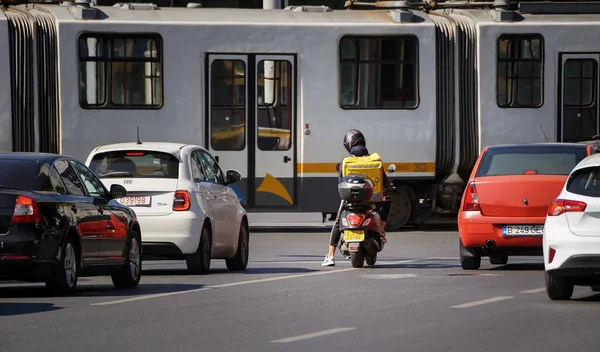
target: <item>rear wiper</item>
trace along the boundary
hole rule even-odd
[[[100,176],[101,178],[124,177],[126,176],[133,177],[133,175],[131,172],[127,171],[120,171],[118,172],[110,172],[106,174]]]
[[[0,184],[0,188],[10,189],[17,190],[21,190],[21,188],[17,187],[15,187],[3,185]]]

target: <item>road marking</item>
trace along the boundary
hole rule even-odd
[[[537,293],[545,291],[547,289],[544,287],[540,287],[542,288],[533,289],[519,292],[522,293]]]
[[[415,277],[418,275],[414,274],[375,274],[371,275],[362,275],[360,276],[364,278],[381,279],[393,279],[406,278]]]
[[[155,294],[144,295],[130,298],[96,303],[90,304],[94,306],[101,306],[117,304],[141,300],[171,296],[202,291],[250,284],[259,283],[289,279],[312,276],[339,273],[354,270],[359,270],[356,268],[347,268],[345,269],[326,271],[321,271],[313,273],[309,273],[285,276],[274,277],[262,279],[250,280],[208,286],[197,289],[188,290]]]
[[[328,330],[312,333],[290,337],[282,339],[276,340],[271,341],[271,343],[287,343],[292,342],[324,336],[353,330],[357,329],[354,327],[349,328],[336,328]]]
[[[453,308],[467,308],[480,305],[496,302],[510,299],[515,298],[512,296],[497,296],[499,297],[495,297],[483,300],[470,302],[450,307]]]
[[[264,279],[248,280],[208,286],[196,289],[180,291],[155,294],[143,295],[135,297],[123,299],[101,302],[90,304],[93,306],[102,306],[111,305],[130,302],[149,299],[164,297],[196,292],[205,291],[213,289],[224,288],[249,284],[260,283],[305,277],[311,276],[324,275],[345,272],[355,270],[360,270],[357,268],[345,268],[347,269],[320,271],[316,272],[284,276],[265,278]],[[407,260],[396,262],[397,263],[406,263],[415,261],[418,259],[413,259],[411,260]]]

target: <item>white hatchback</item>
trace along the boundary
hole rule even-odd
[[[561,192],[549,206],[544,228],[543,239],[543,252],[545,271],[546,290],[550,300],[567,300],[571,298],[575,286],[590,286],[593,291],[600,291],[600,154],[594,154],[584,159],[574,167],[566,181]]]
[[[237,170],[229,170],[224,174],[215,160],[205,148],[196,145],[173,143],[145,142],[141,143],[123,143],[106,145],[95,148],[88,156],[86,164],[101,180],[109,190],[112,184],[123,185],[127,190],[127,197],[116,200],[136,211],[142,232],[142,252],[144,260],[186,260],[188,269],[194,273],[205,274],[209,271],[211,259],[225,259],[228,270],[245,270],[248,262],[249,246],[249,233],[247,215],[236,194],[229,185],[240,181],[241,175]]]

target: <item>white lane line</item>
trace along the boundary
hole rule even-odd
[[[533,289],[519,292],[522,293],[537,293],[545,291],[547,289],[544,287],[540,287],[542,288]]]
[[[501,301],[511,299],[515,297],[513,296],[497,296],[499,297],[495,297],[483,300],[470,302],[450,307],[453,308],[467,308],[485,304]]]
[[[111,305],[149,299],[164,297],[196,292],[205,291],[213,289],[223,288],[243,285],[268,282],[312,276],[323,275],[345,272],[355,270],[360,270],[357,268],[345,268],[347,269],[321,271],[310,273],[283,276],[252,280],[241,281],[215,285],[190,290],[144,295],[123,299],[101,302],[90,304],[93,306],[102,306]],[[419,259],[414,259],[410,260],[405,260],[395,263],[404,263],[413,262]]]
[[[336,328],[328,330],[312,333],[290,337],[282,339],[276,340],[271,341],[271,343],[287,343],[292,342],[309,339],[317,337],[325,336],[357,329],[354,327],[349,328]]]
[[[94,303],[90,305],[97,306],[101,306],[117,304],[135,301],[171,296],[202,291],[213,289],[258,283],[283,280],[311,276],[339,273],[359,269],[353,268],[348,268],[344,269],[327,271],[321,271],[313,273],[309,273],[285,276],[267,278],[263,279],[241,281],[223,284],[208,286],[196,289],[156,294],[145,295],[124,299]]]

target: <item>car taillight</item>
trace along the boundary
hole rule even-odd
[[[184,211],[189,210],[191,206],[190,201],[190,195],[188,191],[180,190],[179,190],[175,192],[175,193],[173,201],[173,210],[176,211]]]
[[[572,200],[559,199],[555,199],[550,205],[548,209],[547,216],[558,216],[564,213],[569,212],[582,212],[587,208],[587,204],[583,202]]]
[[[349,214],[347,217],[350,226],[358,226],[361,224],[365,217],[364,215],[356,214]]]
[[[471,182],[467,185],[465,199],[463,207],[463,211],[480,211],[480,208],[478,196],[475,184],[475,182]]]
[[[34,200],[30,198],[25,196],[19,195],[17,198],[11,221],[11,223],[15,224],[20,223],[37,223],[41,222],[41,217],[38,205]]]

